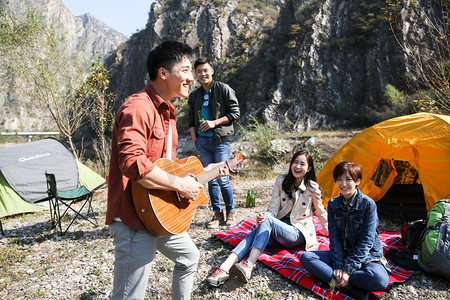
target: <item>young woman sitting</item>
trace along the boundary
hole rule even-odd
[[[360,165],[346,161],[338,164],[333,171],[333,175],[336,185],[340,192],[339,196],[330,200],[328,207],[328,217],[330,245],[330,251],[317,251],[305,252],[301,255],[300,260],[304,268],[324,283],[328,283],[332,287],[339,289],[346,294],[357,299],[368,299],[370,291],[384,290],[389,283],[388,273],[390,269],[384,256],[377,229],[378,223],[377,207],[374,201],[356,188],[362,180],[362,170]]]
[[[301,247],[307,250],[316,250],[318,246],[313,219],[313,204],[324,231],[328,235],[327,222],[327,213],[322,203],[322,193],[317,183],[312,156],[307,151],[299,151],[294,154],[289,166],[288,174],[279,176],[273,188],[271,199],[266,213],[257,215],[256,220],[258,226],[244,239],[240,242],[220,267],[216,266],[211,276],[207,278],[208,283],[213,286],[223,285],[229,277],[229,272],[232,266],[235,273],[245,282],[249,281],[257,259],[267,246],[277,246],[287,248]],[[243,259],[248,255],[247,259]]]

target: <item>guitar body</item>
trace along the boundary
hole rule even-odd
[[[195,200],[191,200],[184,198],[176,192],[163,190],[147,189],[133,180],[132,185],[132,192],[133,200],[138,216],[148,231],[156,236],[169,236],[181,233],[188,229],[192,221],[197,205],[208,205],[208,200],[202,188],[198,196]],[[195,177],[205,172],[202,165],[196,157],[191,156],[175,162],[164,158],[157,160],[153,163],[166,172],[179,177],[185,177],[191,175]]]

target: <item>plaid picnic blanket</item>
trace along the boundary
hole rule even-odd
[[[336,300],[343,299],[352,299],[349,297],[336,291],[333,293],[331,290],[317,286],[315,277],[307,272],[302,266],[299,258],[303,250],[297,248],[287,249],[272,247],[267,247],[265,251],[260,255],[259,260],[285,277],[293,281],[310,290],[323,298]],[[243,220],[237,225],[228,229],[226,232],[217,232],[213,234],[218,238],[235,246],[251,232],[256,226],[255,220]],[[389,286],[385,291],[373,292],[373,298],[378,299],[378,296],[386,294],[394,282],[403,282],[413,275],[414,271],[403,268],[395,264],[388,259],[392,271],[389,275]],[[385,252],[390,249],[398,249],[399,252],[405,249],[399,232],[394,232],[380,231],[380,241]],[[325,236],[318,218],[314,214],[313,218],[319,243],[319,250],[329,250],[329,239]]]

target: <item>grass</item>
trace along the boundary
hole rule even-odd
[[[25,251],[21,250],[17,244],[13,243],[10,246],[6,247],[0,248],[0,263],[2,267],[2,270],[6,270],[13,266],[17,263],[21,263],[24,262],[27,256],[27,251]]]

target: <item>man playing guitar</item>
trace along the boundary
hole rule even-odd
[[[171,160],[175,157],[178,138],[176,127],[175,110],[170,100],[175,97],[189,97],[189,84],[194,81],[190,59],[192,49],[185,44],[173,41],[166,41],[151,50],[148,56],[147,65],[150,82],[143,90],[130,96],[118,110],[114,124],[111,148],[106,224],[109,225],[115,248],[114,279],[112,299],[144,299],[152,261],[157,250],[175,262],[172,284],[172,299],[189,299],[200,252],[186,232],[159,238],[149,232],[139,218],[132,197],[132,183],[136,182],[145,188],[169,191],[175,191],[185,199],[196,199],[202,191],[203,185],[191,176],[178,177],[163,170],[154,163],[157,159],[164,158]],[[219,176],[229,176],[229,168],[223,164],[219,169]],[[206,171],[216,166],[207,166]]]

